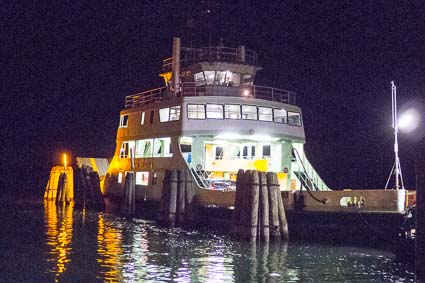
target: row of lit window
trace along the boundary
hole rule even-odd
[[[254,120],[274,122],[287,124],[297,126],[301,126],[301,116],[299,112],[289,111],[282,109],[250,105],[226,104],[188,104],[187,107],[188,119],[231,119]]]
[[[134,158],[164,157],[172,157],[171,142],[171,137],[166,137],[164,138],[146,139],[140,140],[124,141],[121,146],[120,151],[120,158],[131,158],[134,154]]]
[[[301,126],[301,116],[299,112],[291,111],[284,109],[250,105],[226,104],[187,104],[187,119],[223,119],[246,120],[256,120],[287,124],[295,126]],[[159,109],[159,116],[160,122],[176,121],[180,120],[181,106],[173,106]],[[128,126],[128,115],[121,115],[120,120],[120,127],[124,128]],[[145,121],[145,112],[142,112],[141,117],[141,125],[144,125]],[[150,123],[152,123],[154,112],[151,110]]]

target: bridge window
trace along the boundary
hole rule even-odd
[[[188,119],[205,119],[205,105],[201,104],[188,104],[187,107]]]
[[[272,121],[273,119],[272,108],[264,107],[259,107],[258,110],[259,120],[262,121]]]
[[[170,114],[169,121],[175,121],[180,119],[180,106],[174,106],[170,108]]]
[[[240,105],[225,105],[225,118],[228,119],[241,119],[241,109]]]
[[[149,184],[149,172],[136,172],[135,177],[135,184],[138,185],[145,185],[145,186]]]
[[[274,122],[279,123],[287,123],[287,111],[284,109],[273,109],[274,115]]]
[[[120,118],[120,123],[119,127],[121,128],[125,128],[128,127],[128,115],[121,115]]]
[[[174,106],[170,108],[161,108],[159,111],[160,118],[160,122],[162,122],[175,121],[180,119],[180,106]]]
[[[288,124],[297,126],[301,126],[301,117],[299,112],[294,112],[288,111]]]
[[[215,71],[204,71],[205,75],[206,83],[208,85],[212,85],[214,84],[215,76]]]
[[[207,118],[216,119],[223,119],[223,105],[219,104],[207,104],[206,106],[206,110]]]
[[[195,85],[198,86],[205,85],[205,79],[204,74],[203,72],[199,72],[199,73],[194,74]]]
[[[256,106],[242,105],[242,119],[251,120],[257,120],[257,108]]]

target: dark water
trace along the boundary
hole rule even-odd
[[[140,219],[126,220],[117,215],[106,213],[82,212],[71,207],[57,209],[54,203],[26,203],[12,204],[3,202],[0,217],[2,226],[0,234],[0,282],[177,282],[414,282],[413,268],[394,262],[394,257],[390,252],[366,248],[323,245],[292,242],[288,244],[274,243],[259,245],[232,240],[229,236],[208,231],[178,229],[173,231],[158,227],[154,223]]]

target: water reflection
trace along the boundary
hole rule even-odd
[[[58,207],[52,202],[44,202],[45,256],[47,263],[47,273],[51,274],[55,282],[245,282],[312,282],[325,281],[342,282],[346,281],[367,282],[373,281],[382,282],[413,281],[414,277],[410,271],[400,266],[395,266],[389,254],[381,251],[349,247],[337,247],[280,242],[256,243],[235,241],[228,236],[207,231],[174,229],[170,230],[159,227],[154,223],[138,219],[124,219],[116,215],[75,210],[70,206]]]
[[[47,250],[46,254],[48,262],[50,262],[49,271],[55,275],[55,281],[57,282],[61,274],[65,271],[70,260],[70,255],[72,248],[73,216],[73,210],[72,206],[62,206],[56,207],[55,201],[44,201],[44,221],[46,229],[46,238]]]

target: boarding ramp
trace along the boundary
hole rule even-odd
[[[305,188],[309,190],[316,191],[330,191],[330,188],[328,187],[308,160],[306,156],[303,148],[303,144],[293,143],[293,151],[292,162],[291,167],[294,174]]]

